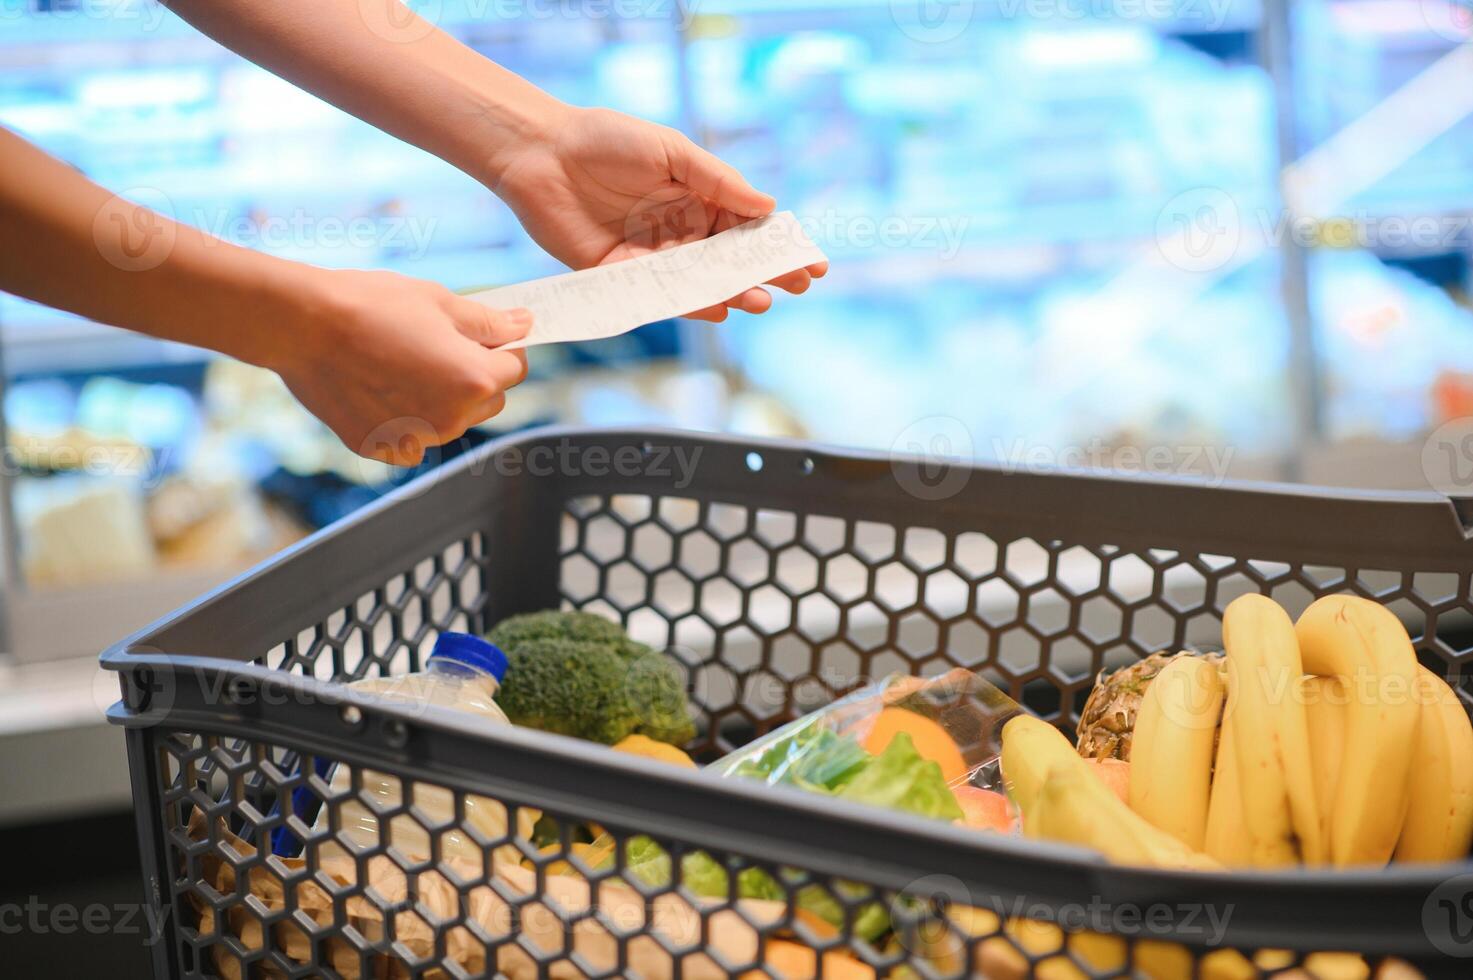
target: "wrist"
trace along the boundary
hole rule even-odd
[[[332,344],[327,335],[333,322],[329,271],[305,264],[247,251],[236,269],[219,286],[221,320],[217,334],[220,339],[216,349],[236,359],[280,373],[289,365],[314,358],[314,352]]]
[[[553,146],[570,118],[578,109],[513,76],[516,84],[497,87],[497,92],[482,99],[481,125],[473,138],[476,144],[471,166],[462,168],[494,193],[500,194],[508,176],[528,152]]]

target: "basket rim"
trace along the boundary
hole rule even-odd
[[[108,647],[101,655],[104,664],[127,661],[137,643],[199,610],[323,543],[346,534],[394,509],[400,502],[424,495],[438,485],[472,473],[481,473],[497,453],[520,450],[562,439],[620,441],[628,445],[656,440],[744,452],[753,450],[796,454],[803,460],[840,466],[850,461],[888,468],[934,464],[932,460],[910,454],[827,446],[794,439],[738,436],[661,427],[587,427],[559,425],[537,427],[497,438],[399,487],[263,560],[195,599]],[[1235,507],[1251,513],[1275,500],[1344,505],[1359,510],[1367,506],[1379,510],[1393,507],[1446,521],[1444,547],[1452,548],[1457,559],[1473,561],[1473,517],[1466,526],[1454,499],[1434,490],[1393,491],[1235,480],[1214,481],[1205,478],[1060,468],[1047,472],[1018,473],[996,463],[946,464],[972,474],[984,474],[1000,480],[1090,488],[1137,488],[1167,491],[1178,499],[1236,498]]]

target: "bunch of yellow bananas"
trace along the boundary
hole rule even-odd
[[[1176,869],[1271,868],[1298,864],[1343,867],[1399,861],[1435,862],[1462,859],[1473,842],[1473,725],[1456,695],[1441,678],[1418,665],[1408,634],[1393,614],[1375,601],[1336,595],[1314,602],[1295,624],[1272,599],[1250,594],[1233,602],[1224,613],[1222,665],[1191,655],[1178,656],[1150,682],[1135,717],[1127,804],[1108,789],[1058,729],[1033,717],[1018,716],[1003,731],[1002,770],[1011,797],[1022,813],[1025,835],[1092,847],[1114,862]],[[1251,962],[1235,950],[1220,950],[1201,961],[1202,977],[1256,976],[1282,953],[1261,950]],[[1135,959],[1154,978],[1191,975],[1185,950],[1167,943],[1142,943]],[[1370,973],[1360,956],[1319,952],[1310,957],[1316,976],[1362,978]],[[1107,937],[1083,934],[1070,949],[1094,969],[1110,968],[1122,954]],[[1084,976],[1067,964],[1060,977]]]
[[[1130,773],[1130,807],[1152,825],[1229,867],[1348,866],[1385,864],[1389,860],[1446,861],[1464,858],[1473,840],[1473,726],[1455,694],[1442,679],[1419,665],[1405,628],[1386,607],[1364,598],[1336,595],[1312,603],[1295,624],[1272,599],[1250,594],[1233,602],[1224,613],[1223,638],[1226,654],[1222,673],[1198,657],[1180,656],[1159,674],[1144,695],[1136,723]]]

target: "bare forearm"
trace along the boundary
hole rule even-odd
[[[284,342],[271,329],[282,323],[286,305],[303,295],[308,269],[223,242],[117,197],[11,132],[0,129],[0,289],[101,322],[218,351],[258,364],[272,365]]]
[[[219,43],[365,121],[450,162],[473,177],[495,186],[503,152],[555,129],[558,114],[566,107],[540,89],[467,47],[392,0],[173,0],[168,8]]]

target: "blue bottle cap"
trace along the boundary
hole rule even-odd
[[[437,639],[430,659],[441,658],[456,662],[491,674],[499,685],[504,678],[508,665],[506,655],[497,647],[480,637],[464,633],[444,632]]]

